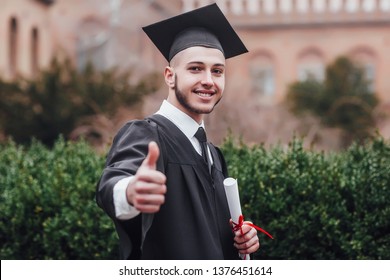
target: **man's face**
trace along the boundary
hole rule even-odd
[[[225,59],[223,54],[217,49],[201,47],[191,47],[180,52],[172,59],[171,64],[174,75],[174,96],[170,95],[168,98],[170,102],[198,122],[202,121],[202,115],[210,113],[222,97],[225,83]]]

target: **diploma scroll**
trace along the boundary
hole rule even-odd
[[[224,186],[230,212],[231,218],[234,223],[236,225],[240,223],[240,217],[242,217],[242,213],[241,208],[239,194],[237,180],[233,178],[229,177],[224,180]],[[240,254],[241,259],[246,260],[250,260],[250,258],[249,254]]]

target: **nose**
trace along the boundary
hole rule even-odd
[[[201,83],[204,87],[209,88],[213,86],[214,84],[213,78],[211,72],[207,71],[205,71],[201,81]]]

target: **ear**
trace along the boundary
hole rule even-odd
[[[167,66],[164,71],[164,75],[165,81],[169,88],[174,89],[175,85],[175,75],[173,67]]]

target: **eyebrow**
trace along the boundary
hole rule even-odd
[[[194,64],[200,64],[204,65],[206,63],[199,61],[190,61],[192,62],[188,62],[187,65]],[[225,64],[221,63],[217,63],[212,65],[215,67],[215,66],[220,67],[225,67]]]

